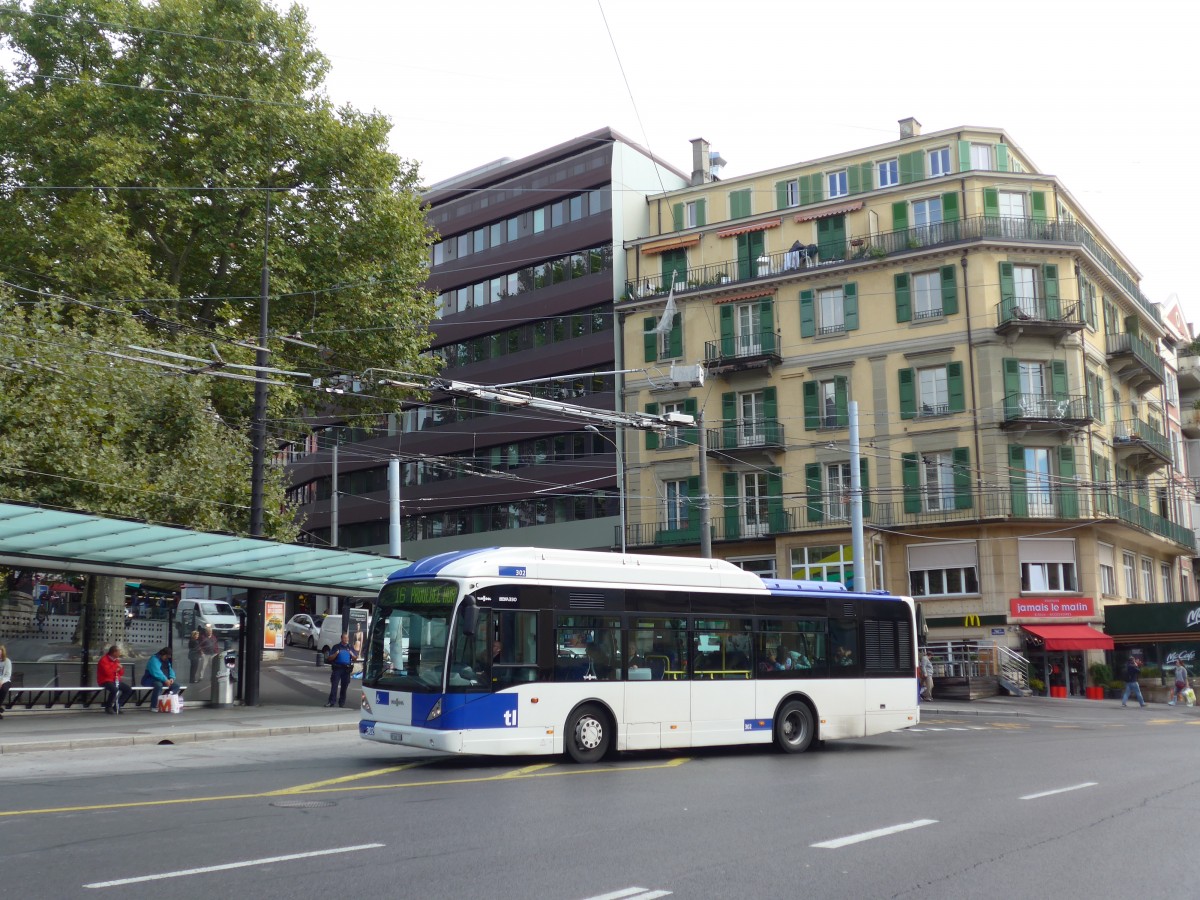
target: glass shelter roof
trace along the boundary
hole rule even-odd
[[[176,527],[0,502],[0,564],[63,571],[285,591],[321,593],[351,597],[373,597],[392,572],[410,565],[409,561],[364,553],[319,548],[223,534],[199,532]]]

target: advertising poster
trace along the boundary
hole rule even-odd
[[[284,644],[285,603],[281,601],[264,601],[264,639],[263,648],[270,650],[284,650]]]

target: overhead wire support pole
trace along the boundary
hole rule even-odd
[[[865,590],[865,577],[866,565],[864,545],[863,502],[861,483],[858,401],[850,401],[848,406],[849,424],[851,531],[852,542],[853,590],[861,592]]]

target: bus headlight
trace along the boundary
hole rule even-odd
[[[427,717],[427,721],[436,719],[442,714],[442,700],[440,697],[435,703]]]

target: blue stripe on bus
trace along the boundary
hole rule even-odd
[[[772,719],[746,719],[744,722],[744,732],[769,730],[772,728]]]
[[[427,718],[440,695],[413,695],[413,725],[449,730],[516,727],[518,695],[510,692],[499,692],[492,694],[441,694],[442,714],[432,721]]]
[[[392,573],[388,578],[388,582],[405,579],[437,576],[447,566],[462,559],[467,558],[483,553],[495,552],[498,548],[482,548],[469,550],[451,551],[423,558],[405,568]]]

